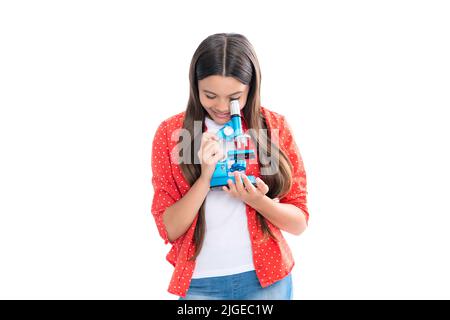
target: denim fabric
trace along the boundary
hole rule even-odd
[[[292,282],[292,278],[291,274],[265,288],[261,286],[254,270],[233,275],[225,276],[191,279],[190,286],[185,298],[181,297],[178,300],[292,300],[293,295]]]

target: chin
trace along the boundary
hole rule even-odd
[[[227,118],[222,118],[217,116],[213,114],[209,114],[210,118],[214,120],[214,121],[218,123],[222,123],[224,124],[229,121],[230,121],[231,117],[228,116]]]
[[[216,117],[214,118],[216,122],[225,123],[229,121],[230,120],[229,116],[228,118],[222,118]]]

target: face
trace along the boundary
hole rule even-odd
[[[202,105],[214,121],[220,124],[224,124],[231,119],[230,111],[229,109],[231,100],[238,100],[241,110],[243,109],[246,103],[249,90],[249,85],[244,84],[232,77],[228,77],[213,75],[198,81],[199,93],[200,101]]]

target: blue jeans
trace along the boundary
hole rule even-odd
[[[178,300],[292,300],[293,295],[292,284],[292,278],[291,274],[267,287],[263,288],[260,284],[255,271],[251,271],[225,276],[191,279],[191,283],[185,298],[181,297]]]

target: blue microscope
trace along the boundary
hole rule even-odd
[[[235,183],[234,173],[236,170],[245,174],[246,168],[246,159],[251,159],[255,158],[255,151],[247,149],[251,138],[248,134],[244,134],[242,126],[239,102],[236,100],[232,100],[230,104],[230,110],[231,120],[224,125],[216,134],[219,138],[219,140],[224,148],[225,152],[224,158],[218,161],[210,183],[210,190],[220,190],[224,186],[228,185],[227,180],[230,179]],[[226,150],[227,141],[233,141],[235,149],[233,150]],[[254,176],[247,176],[250,182],[254,185],[256,185],[256,181]]]

